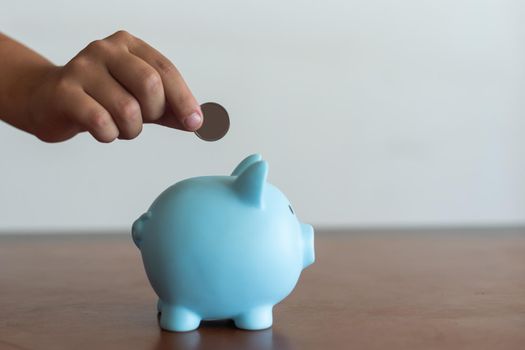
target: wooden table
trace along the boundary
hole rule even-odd
[[[0,236],[0,349],[152,349],[467,349],[525,349],[525,230],[510,230],[432,231],[338,232],[316,232],[316,263],[304,271],[294,292],[274,309],[274,327],[263,331],[245,331],[236,329],[231,321],[203,322],[197,331],[186,333],[170,333],[159,330],[155,306],[156,298],[147,281],[139,254],[128,235],[122,234]]]

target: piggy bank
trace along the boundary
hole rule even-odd
[[[148,210],[132,225],[132,239],[140,250],[147,276],[159,299],[157,306],[160,313],[160,327],[169,331],[189,331],[198,328],[201,320],[232,319],[238,328],[256,330],[272,327],[272,307],[285,298],[294,288],[302,270],[314,262],[314,234],[312,226],[300,222],[288,200],[279,189],[267,182],[268,164],[256,154],[246,158],[238,165],[230,176],[209,176],[190,178],[177,183],[161,193]]]

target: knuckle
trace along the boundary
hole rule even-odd
[[[134,37],[128,32],[124,30],[119,30],[113,34],[112,37],[116,39],[118,41],[122,41],[126,43],[129,43]]]
[[[90,126],[95,130],[102,130],[106,128],[109,124],[109,120],[110,118],[108,114],[104,111],[103,111],[96,110],[91,112],[88,119],[89,123]]]
[[[99,52],[107,50],[109,45],[105,40],[95,40],[88,44],[87,48],[86,46],[86,51],[89,52]]]
[[[170,61],[166,59],[162,58],[159,58],[155,60],[155,64],[160,73],[166,74],[174,71],[176,72],[177,70],[174,64]]]
[[[73,89],[74,85],[70,80],[70,79],[65,76],[62,76],[57,79],[55,87],[56,97],[60,97],[63,96],[68,93]]]
[[[163,86],[161,77],[157,72],[153,71],[145,74],[144,73],[144,77],[141,79],[143,86],[143,87],[146,93],[156,93],[162,90]]]
[[[138,120],[138,117],[140,113],[140,105],[136,100],[132,98],[124,99],[119,102],[118,109],[120,118],[125,122],[133,123]]]
[[[73,71],[74,72],[81,72],[87,69],[90,64],[90,60],[84,55],[80,54],[72,59],[67,65],[68,69]]]

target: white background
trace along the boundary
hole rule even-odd
[[[232,123],[230,133],[220,142],[206,143],[189,134],[148,125],[135,141],[118,141],[110,145],[98,144],[86,134],[60,144],[47,144],[0,122],[0,231],[127,229],[164,188],[186,177],[213,174],[228,174],[245,155],[259,151],[270,163],[270,181],[282,189],[291,200],[300,218],[319,227],[384,226],[519,225],[525,223],[525,4],[521,1],[484,0],[326,1],[78,1],[0,1],[0,30],[22,41],[58,64],[63,64],[90,42],[124,28],[159,49],[179,67],[199,101],[218,101],[229,110]]]

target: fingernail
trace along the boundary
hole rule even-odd
[[[188,117],[184,119],[184,125],[187,129],[194,130],[200,127],[202,122],[202,117],[199,113],[195,112]]]

